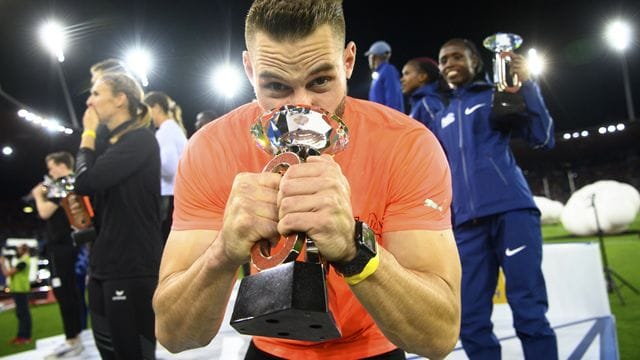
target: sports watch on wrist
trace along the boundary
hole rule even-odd
[[[355,257],[351,260],[347,262],[331,262],[331,265],[341,274],[345,277],[350,277],[362,273],[369,261],[377,255],[378,246],[376,241],[375,234],[366,223],[356,220],[355,223],[355,234],[354,239],[357,251]]]

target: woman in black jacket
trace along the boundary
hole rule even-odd
[[[153,134],[148,127],[150,120],[148,108],[142,103],[143,95],[141,87],[131,76],[121,73],[105,74],[95,82],[91,90],[83,120],[84,129],[77,157],[75,192],[93,196],[97,237],[91,248],[90,264],[89,297],[94,337],[102,358],[145,359],[155,359],[154,317],[151,302],[156,285],[161,254],[160,211],[160,158],[159,147]],[[95,132],[99,124],[104,124],[110,130],[108,147],[101,155],[95,155]]]

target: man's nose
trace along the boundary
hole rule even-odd
[[[290,96],[288,100],[290,104],[294,104],[295,105],[299,104],[306,105],[313,105],[313,97],[311,93],[305,89],[305,90],[296,91]]]

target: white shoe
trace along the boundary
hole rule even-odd
[[[56,347],[53,353],[45,357],[45,360],[49,360],[70,358],[74,357],[81,353],[84,349],[84,347],[80,341],[75,342],[71,344],[66,341]]]

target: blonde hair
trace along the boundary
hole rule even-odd
[[[168,116],[176,121],[186,136],[186,130],[183,123],[182,116],[182,111],[180,106],[170,97],[166,93],[157,91],[153,91],[146,94],[144,98],[144,102],[147,106],[152,107],[158,104],[160,107]]]
[[[113,95],[116,95],[121,93],[125,95],[128,101],[128,111],[133,123],[125,129],[112,137],[111,142],[116,142],[119,137],[135,129],[148,127],[151,121],[149,110],[146,104],[142,101],[144,94],[142,88],[136,80],[128,74],[122,73],[106,73],[99,79],[109,86]]]

